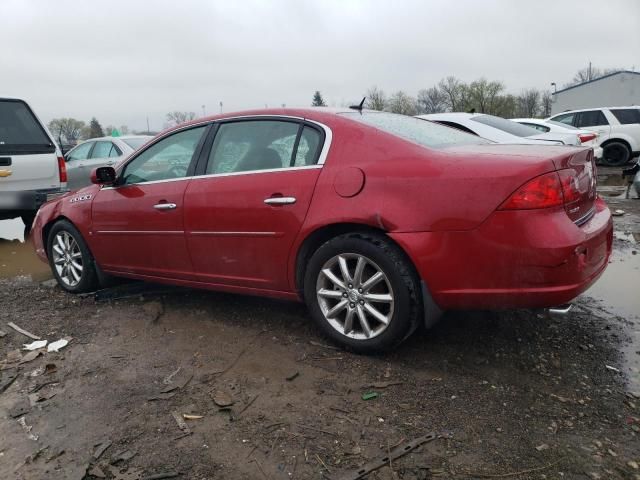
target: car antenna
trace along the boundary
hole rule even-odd
[[[366,95],[358,105],[352,105],[348,107],[351,109],[356,110],[362,113],[363,107],[366,97]]]

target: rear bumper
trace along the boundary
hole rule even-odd
[[[32,214],[39,209],[41,205],[66,193],[64,190],[57,188],[55,189],[45,189],[29,191],[0,192],[0,219],[4,219],[15,218],[24,215]]]
[[[474,309],[543,308],[567,303],[584,291],[604,272],[611,252],[613,229],[610,212],[602,200],[598,199],[595,205],[595,213],[590,220],[578,227],[567,216],[563,208],[525,211],[497,211],[475,230],[459,232],[396,233],[389,235],[402,246],[412,259],[422,279],[427,285],[435,303],[442,309]]]

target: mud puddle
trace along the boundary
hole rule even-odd
[[[34,281],[42,281],[52,278],[49,267],[36,256],[33,246],[29,240],[24,241],[24,223],[19,219],[0,221],[0,278],[11,278],[19,276],[25,276],[30,278]]]
[[[616,232],[617,239],[623,237],[629,244],[624,248],[614,249],[609,266],[601,278],[584,294],[598,301],[606,312],[622,320],[623,327],[630,338],[630,342],[622,345],[625,373],[628,379],[628,386],[630,391],[640,391],[640,298],[638,294],[640,286],[640,255],[633,235],[626,235]]]

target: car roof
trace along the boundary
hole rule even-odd
[[[426,114],[422,115],[418,115],[419,118],[432,119],[438,118],[456,120],[470,119],[474,117],[488,114],[480,113],[454,112],[442,112],[444,113]]]
[[[575,113],[579,112],[599,110],[609,109],[607,110],[616,109],[640,109],[640,105],[633,105],[629,106],[619,106],[597,107],[587,108],[571,110],[568,110],[554,114],[553,117],[563,114]]]
[[[85,140],[80,143],[85,143],[89,141],[102,141],[123,140],[137,138],[153,138],[153,136],[145,135],[125,135],[117,137],[107,136],[91,138]]]

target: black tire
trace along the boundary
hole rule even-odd
[[[333,238],[318,248],[311,258],[306,268],[304,280],[304,298],[313,318],[327,337],[337,344],[349,350],[359,353],[375,353],[393,349],[414,332],[419,325],[422,313],[422,303],[420,293],[420,282],[413,266],[401,249],[382,234],[370,233],[350,233]],[[317,293],[317,288],[323,267],[340,254],[362,256],[376,264],[371,267],[376,267],[385,275],[393,297],[393,308],[389,307],[390,320],[382,332],[370,338],[354,339],[333,327],[323,313]],[[360,321],[354,317],[354,324]],[[334,301],[340,302],[341,298]]]
[[[80,233],[73,224],[65,220],[61,220],[54,224],[49,233],[47,240],[47,253],[51,269],[59,285],[65,290],[72,293],[83,293],[96,290],[99,284],[93,257]],[[60,232],[65,232],[73,238],[77,244],[81,255],[82,269],[79,280],[76,285],[71,285],[61,277],[54,264],[53,246],[57,236]]]
[[[614,141],[606,144],[603,148],[603,153],[602,164],[608,166],[621,166],[626,164],[631,159],[631,153],[628,147],[623,142]]]

